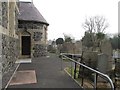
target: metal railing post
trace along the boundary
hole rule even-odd
[[[72,75],[72,61],[71,63],[71,77]]]
[[[97,73],[94,73],[94,89],[96,90],[97,88]]]
[[[74,74],[74,79],[76,79],[76,73],[77,63],[75,62]]]
[[[114,75],[114,86],[115,90],[116,90],[116,80],[117,82],[116,77],[116,67],[117,59],[115,57],[114,61],[115,59],[115,64]]]
[[[82,67],[82,74],[81,85],[83,88],[84,80],[84,67]],[[85,64],[85,63],[84,62],[84,64]]]
[[[62,54],[65,58],[69,59],[70,61],[80,65],[80,67],[81,65],[83,69],[83,73],[82,73],[84,77],[84,70],[85,68],[97,74],[94,76],[95,81],[94,79],[94,84],[96,88],[97,86],[97,79],[98,75],[100,75],[108,79],[109,82],[112,90],[114,90],[114,85],[112,81],[109,76],[103,73],[99,72],[99,71],[87,66],[86,65],[76,61],[76,60],[70,58]],[[83,81],[84,79],[82,77],[82,81],[81,86],[83,86]],[[72,67],[72,64],[71,65]]]
[[[61,55],[61,72],[63,69],[63,55],[61,53],[60,57]]]

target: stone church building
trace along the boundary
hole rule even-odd
[[[45,56],[47,52],[46,53],[47,49],[46,47],[47,39],[47,28],[49,24],[47,22],[37,9],[33,4],[32,2],[20,2],[19,5],[19,11],[20,13],[18,17],[18,35],[20,40],[19,44],[20,42],[20,58],[33,57]]]
[[[1,2],[0,0],[0,90],[1,88],[1,87],[5,87],[7,83],[15,69],[16,63],[16,61],[20,59],[21,58],[28,58],[45,56],[47,52],[47,47],[46,49],[47,41],[47,29],[49,25],[47,22],[34,5],[30,2],[18,2],[18,0],[4,0],[4,2]]]

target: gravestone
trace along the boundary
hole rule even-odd
[[[85,51],[83,54],[83,60],[86,64],[86,65],[91,67],[92,68],[96,69],[97,65],[98,53],[99,52],[91,51],[87,50],[89,51]]]
[[[108,61],[109,63],[108,59],[108,55],[101,53],[102,54],[98,54],[97,68],[98,70],[99,71],[105,74],[108,74]],[[106,82],[103,78],[98,76],[98,82]]]
[[[82,54],[82,42],[81,41],[77,41],[75,44],[76,49],[76,53],[78,53]]]
[[[113,58],[119,58],[120,60],[120,54],[118,50],[114,51],[113,52]]]
[[[107,73],[108,63],[108,55],[101,53],[103,54],[98,54],[98,56],[97,67],[99,71],[105,74]]]
[[[87,50],[83,52],[82,57],[83,58],[82,63],[85,63],[85,65],[90,67],[94,69],[96,69],[97,65],[98,53],[99,52],[88,50]],[[93,77],[93,72],[92,71],[85,68],[84,71],[84,75],[87,79],[88,78],[93,81],[94,80]],[[81,68],[79,72],[82,73],[83,73],[82,70]]]
[[[108,65],[107,69],[109,69],[106,71],[111,71],[112,69],[113,62],[112,57],[112,53],[113,51],[112,46],[109,40],[103,40],[101,44],[101,49],[102,53],[107,55],[108,57],[107,63]]]

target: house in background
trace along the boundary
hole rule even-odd
[[[33,4],[32,2],[19,2],[19,9],[20,13],[18,17],[18,35],[20,40],[19,45],[20,43],[19,51],[20,49],[20,55],[19,55],[20,57],[18,58],[27,58],[36,57],[45,56],[47,52],[47,29],[49,24],[47,22],[41,14]]]

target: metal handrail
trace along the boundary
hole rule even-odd
[[[114,85],[112,81],[109,76],[94,69],[83,64],[75,60],[64,55],[64,53],[59,54],[63,57],[67,58],[65,59],[69,59],[69,60],[82,66],[85,68],[86,68],[98,74],[99,74],[104,77],[107,78],[111,86],[111,89],[114,90]],[[74,55],[75,55],[75,54],[74,53]]]

